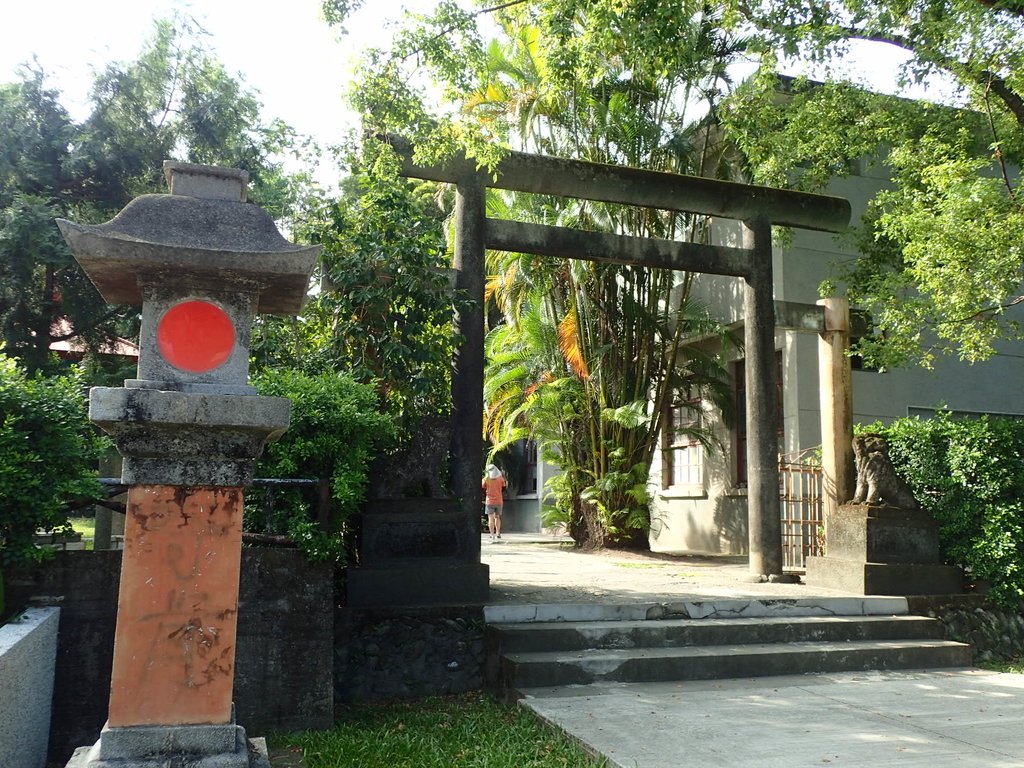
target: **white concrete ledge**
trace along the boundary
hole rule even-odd
[[[0,765],[4,768],[44,768],[47,760],[59,619],[59,608],[28,608],[13,621],[0,627]]]

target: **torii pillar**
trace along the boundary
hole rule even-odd
[[[265,210],[246,202],[247,173],[238,170],[167,162],[164,167],[171,195],[141,195],[105,225],[89,226],[57,220],[73,253],[107,302],[142,306],[138,375],[120,388],[96,387],[90,391],[90,419],[111,435],[123,457],[122,481],[129,487],[108,719],[96,745],[77,749],[67,768],[269,768],[268,758],[234,721],[232,701],[244,486],[251,484],[254,465],[266,442],[275,439],[289,427],[290,403],[286,398],[260,397],[248,383],[250,331],[256,312],[288,314],[299,311],[319,248],[290,245],[281,235]]]

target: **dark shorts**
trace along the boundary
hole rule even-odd
[[[502,512],[502,505],[485,505],[485,511],[487,515],[501,516]]]

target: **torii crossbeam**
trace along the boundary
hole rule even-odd
[[[751,574],[762,578],[783,573],[780,514],[775,381],[776,376],[771,227],[775,225],[837,233],[850,224],[850,203],[843,198],[510,151],[493,171],[477,167],[475,161],[459,156],[441,165],[423,166],[414,162],[412,144],[397,136],[387,138],[403,161],[403,176],[456,184],[455,264],[457,288],[473,300],[456,316],[456,326],[464,340],[457,351],[453,379],[452,477],[454,494],[463,499],[467,513],[476,516],[480,506],[479,464],[482,457],[485,249],[493,248],[517,252],[736,276],[744,278],[744,336],[746,360],[749,563]],[[743,247],[737,248],[600,233],[486,218],[485,195],[486,187],[700,214],[743,222]]]

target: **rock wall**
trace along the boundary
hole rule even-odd
[[[971,644],[974,648],[976,662],[997,661],[1007,661],[1024,657],[1024,604],[1016,610],[1010,610],[992,605],[979,595],[959,595],[957,596],[913,597],[908,599],[911,612],[936,618],[944,625],[948,639]]]
[[[484,624],[482,607],[439,608],[422,607],[370,610],[340,609],[337,615],[335,642],[336,701],[347,702],[403,698],[407,699],[477,690],[483,686],[484,645]]]

